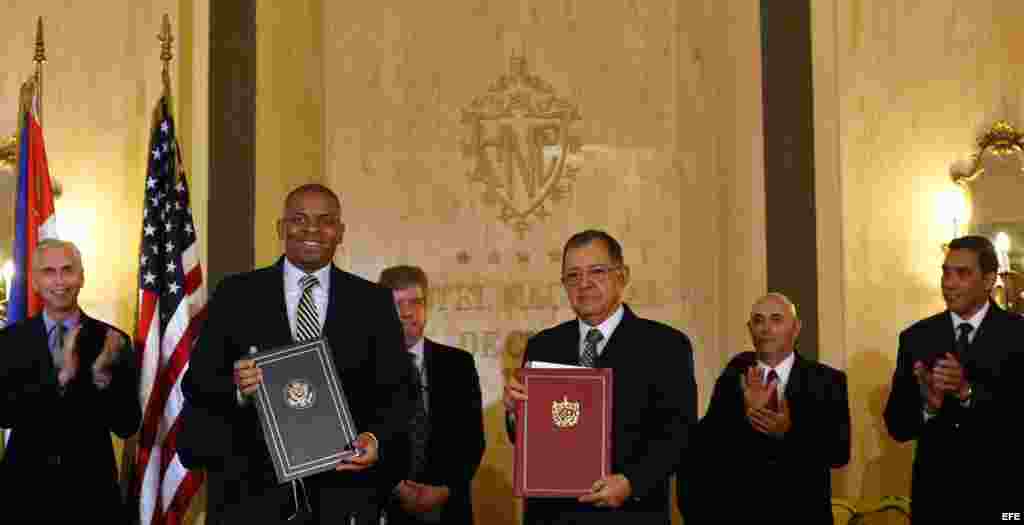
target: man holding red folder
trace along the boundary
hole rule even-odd
[[[687,335],[666,325],[639,317],[621,300],[630,275],[619,242],[603,231],[587,230],[572,236],[565,245],[561,280],[577,318],[541,332],[528,340],[523,363],[532,361],[613,369],[613,387],[611,475],[593,481],[590,492],[577,498],[526,498],[524,520],[526,524],[586,523],[591,524],[670,524],[669,480],[687,445],[690,429],[696,420],[696,388],[692,348]],[[516,402],[528,400],[523,384],[513,376],[505,387],[504,401],[509,414],[514,413]]]

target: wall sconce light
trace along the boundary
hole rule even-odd
[[[10,302],[11,289],[14,276],[14,265],[13,260],[7,260],[0,268],[0,295],[0,328],[6,325],[7,319],[7,309]]]
[[[993,299],[1002,307],[1017,313],[1021,313],[1024,300],[1024,276],[1012,269],[1010,260],[1011,238],[1006,232],[999,231],[995,234],[993,242],[996,251],[998,266],[997,279],[993,291]]]
[[[1007,273],[1010,269],[1009,255],[1011,242],[1009,235],[1004,232],[998,232],[996,235],[993,243],[996,250],[998,262],[998,273]]]
[[[955,163],[951,173],[954,182],[961,183],[969,182],[985,172],[995,172],[1017,174],[1024,174],[1024,135],[1017,130],[1007,121],[999,120],[978,141],[978,151],[971,156],[970,161],[963,163]]]
[[[938,206],[940,219],[939,224],[946,225],[951,228],[947,242],[964,234],[971,218],[971,206],[966,186],[961,184],[953,184],[946,190],[940,193]],[[943,243],[944,250],[947,243]]]

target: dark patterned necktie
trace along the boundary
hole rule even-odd
[[[580,366],[584,367],[595,368],[597,357],[598,357],[597,348],[598,343],[603,339],[603,335],[597,328],[591,328],[585,336],[585,346],[579,361]]]
[[[64,364],[63,353],[63,348],[65,332],[65,327],[63,322],[57,322],[53,329],[54,335],[54,339],[50,347],[52,359],[55,367],[58,370],[62,369]]]
[[[318,311],[314,301],[312,291],[315,286],[319,285],[318,279],[313,275],[306,275],[300,280],[299,284],[303,291],[303,293],[298,305],[296,317],[296,326],[295,333],[297,342],[307,341],[318,338],[321,333]]]
[[[779,407],[778,384],[772,386],[771,393],[766,407],[773,411],[779,411]],[[778,381],[778,373],[772,368],[767,375],[766,384],[770,384],[774,381]]]
[[[956,353],[956,357],[963,365],[963,361],[966,357],[970,344],[969,336],[973,329],[973,326],[967,322],[963,322],[957,326],[957,330],[959,333],[956,343],[955,349]]]
[[[415,353],[409,352],[414,372],[413,377],[415,392],[415,404],[411,428],[411,458],[409,479],[414,480],[423,472],[426,466],[426,447],[430,431],[430,425],[427,410],[425,371],[423,366],[417,366]]]

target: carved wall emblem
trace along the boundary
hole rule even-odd
[[[463,155],[475,162],[468,176],[471,181],[485,184],[483,203],[500,210],[498,218],[523,236],[531,227],[534,220],[546,218],[551,214],[547,207],[563,201],[572,189],[572,183],[579,168],[580,140],[570,134],[570,127],[581,118],[576,104],[556,95],[552,86],[537,76],[527,73],[525,57],[511,57],[510,71],[493,83],[486,94],[475,98],[470,105],[462,110],[462,123],[471,128],[469,139],[463,143]]]
[[[301,379],[293,379],[286,384],[283,392],[285,401],[288,407],[301,410],[312,407],[316,399],[316,393],[308,381]]]
[[[563,396],[563,400],[560,401],[556,400],[552,402],[552,415],[554,425],[558,428],[571,428],[577,425],[581,411],[581,403],[578,401],[568,401],[567,396]]]

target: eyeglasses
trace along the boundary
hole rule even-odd
[[[608,265],[595,265],[584,269],[574,270],[564,273],[561,279],[563,284],[568,287],[574,287],[580,285],[583,281],[584,277],[588,277],[590,280],[603,282],[607,280],[612,272],[623,269],[621,265],[612,266]]]

